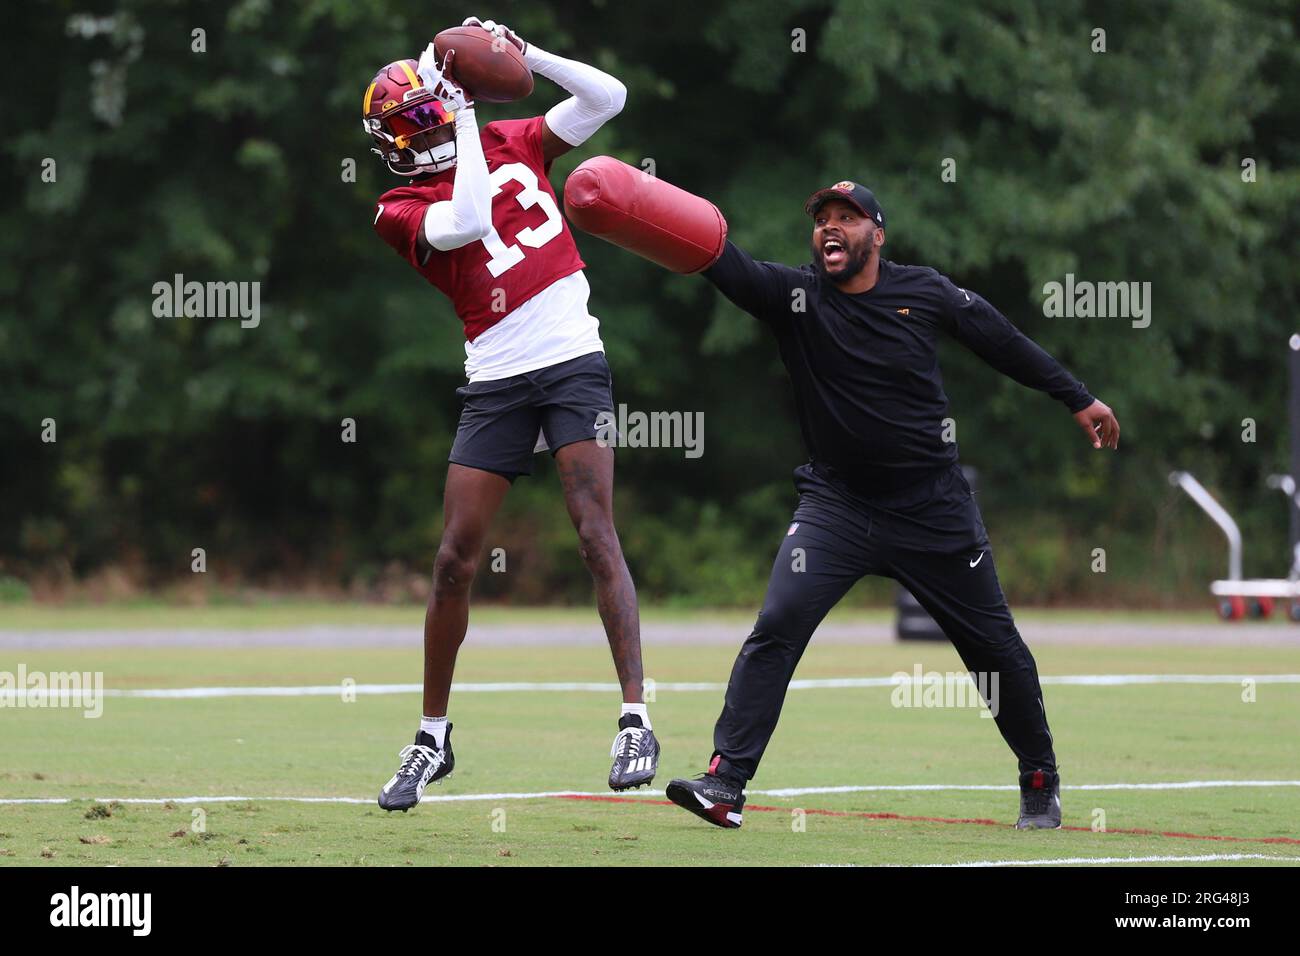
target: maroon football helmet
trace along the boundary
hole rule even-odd
[[[389,64],[378,72],[366,91],[363,107],[363,127],[377,145],[370,150],[382,158],[391,172],[403,176],[440,172],[454,167],[456,160],[454,112],[438,98],[434,91],[421,83],[415,59],[404,59]]]

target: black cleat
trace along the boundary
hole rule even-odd
[[[619,791],[640,787],[650,783],[655,775],[660,754],[659,744],[652,731],[642,725],[641,718],[635,714],[624,714],[619,721],[619,731],[611,748],[611,756],[614,760],[607,783],[612,790]]]
[[[1016,825],[1016,829],[1059,829],[1062,824],[1059,774],[1049,771],[1038,770],[1022,773],[1019,778],[1021,792],[1020,815]]]
[[[742,823],[742,812],[745,800],[743,786],[711,773],[704,773],[693,780],[675,779],[670,782],[666,790],[666,795],[672,802],[711,823],[721,828],[739,828]]]
[[[380,808],[390,811],[400,810],[404,812],[419,803],[428,784],[440,780],[450,774],[455,766],[450,737],[452,726],[449,722],[446,729],[444,748],[438,747],[434,736],[423,731],[418,732],[414,743],[403,748],[400,754],[402,761],[397,772],[384,786],[377,797]]]

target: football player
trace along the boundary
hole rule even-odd
[[[405,811],[419,802],[426,786],[454,769],[448,701],[457,653],[467,630],[469,593],[491,521],[515,478],[531,473],[534,450],[551,450],[582,554],[596,586],[598,606],[624,696],[608,785],[618,791],[650,783],[657,769],[659,750],[643,698],[638,604],[612,517],[614,450],[596,434],[613,410],[612,385],[596,318],[588,312],[589,289],[582,261],[547,177],[552,160],[580,145],[622,109],[627,91],[618,80],[591,66],[548,53],[499,24],[470,17],[463,26],[480,27],[520,52],[529,68],[573,94],[541,116],[478,125],[473,103],[454,78],[454,49],[438,64],[432,42],[418,60],[399,60],[381,69],[364,94],[363,125],[390,172],[410,180],[379,197],[373,225],[379,235],[428,282],[451,299],[465,331],[467,384],[457,391],[464,405],[451,451],[444,495],[444,530],[436,557],[425,623],[423,714],[414,743],[401,750],[399,769],[378,794],[381,808]]]

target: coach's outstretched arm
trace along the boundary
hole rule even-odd
[[[582,144],[606,122],[621,111],[626,99],[626,88],[619,80],[590,65],[555,55],[524,41],[505,25],[471,16],[464,21],[463,26],[480,26],[519,49],[531,71],[556,83],[573,95],[550,109],[545,116],[545,129],[543,133],[543,153],[548,161]]]
[[[1089,393],[1085,387],[1053,357],[1025,335],[982,296],[956,286],[945,278],[944,288],[949,300],[945,311],[946,331],[995,369],[1024,385],[1044,392],[1065,404],[1095,448],[1117,448],[1120,429],[1112,410]]]
[[[759,320],[771,324],[778,324],[789,319],[793,303],[791,290],[802,282],[799,271],[783,264],[756,260],[747,252],[728,240],[719,259],[701,274],[735,305]]]
[[[430,203],[425,215],[419,246],[426,244],[439,251],[450,251],[485,238],[492,230],[490,181],[472,102],[468,100],[463,90],[448,79],[454,51],[449,51],[441,67],[436,62],[434,44],[430,42],[420,58],[417,71],[426,87],[437,90],[443,103],[455,108],[456,169],[451,200]]]

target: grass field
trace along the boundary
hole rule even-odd
[[[0,630],[161,629],[177,627],[249,629],[314,625],[410,626],[419,629],[424,615],[424,605],[392,605],[334,601],[268,599],[189,607],[144,599],[107,604],[48,605],[29,602],[0,606]],[[1061,623],[1202,624],[1213,620],[1209,598],[1203,608],[1177,611],[1090,609],[1017,610],[1017,620]],[[486,606],[474,610],[474,624],[506,624],[526,621],[547,624],[592,623],[593,617],[590,607],[513,608],[504,606]],[[660,606],[647,611],[647,619],[670,622],[715,622],[736,626],[743,634],[753,622],[754,608],[712,609]],[[885,623],[893,621],[893,609],[841,607],[832,614],[834,620]],[[1287,627],[1280,614],[1272,626]]]
[[[372,801],[414,731],[420,699],[410,692],[329,696],[109,697],[98,720],[71,709],[0,708],[0,801],[63,798],[65,803],[0,803],[0,865],[518,864],[900,864],[1132,858],[1251,856],[1213,862],[1293,865],[1300,856],[1300,785],[1196,786],[1174,789],[1076,789],[1079,785],[1280,781],[1300,779],[1300,683],[1259,683],[1247,703],[1240,682],[1046,686],[1045,692],[1064,781],[1065,830],[1021,833],[1011,828],[1017,804],[1014,790],[918,788],[1015,785],[1015,766],[993,723],[971,708],[894,708],[889,687],[792,689],[739,831],[718,831],[662,801],[662,787],[671,777],[698,773],[708,758],[722,690],[673,690],[675,682],[725,683],[736,647],[715,645],[648,647],[646,672],[662,686],[650,708],[664,752],[655,792],[633,792],[626,803],[603,799],[618,700],[614,692],[462,689],[452,696],[457,772],[410,814],[385,814]],[[0,670],[102,671],[108,689],[413,683],[419,679],[418,652],[399,648],[144,648],[107,645],[87,650],[0,649]],[[1056,646],[1034,648],[1043,676],[1117,674],[1275,675],[1300,673],[1300,653],[1287,647]],[[599,647],[494,646],[489,642],[463,649],[457,680],[471,686],[492,682],[612,682],[612,667]],[[896,671],[961,669],[947,645],[818,646],[815,640],[796,678],[887,677]],[[70,624],[55,613],[40,621],[4,619],[4,628],[165,626],[103,615]],[[242,609],[243,626],[302,624],[304,616]],[[303,802],[273,798],[351,798],[357,802]],[[516,627],[532,612],[498,611]],[[826,793],[834,787],[918,787]],[[790,795],[757,792],[788,788],[813,791]]]

